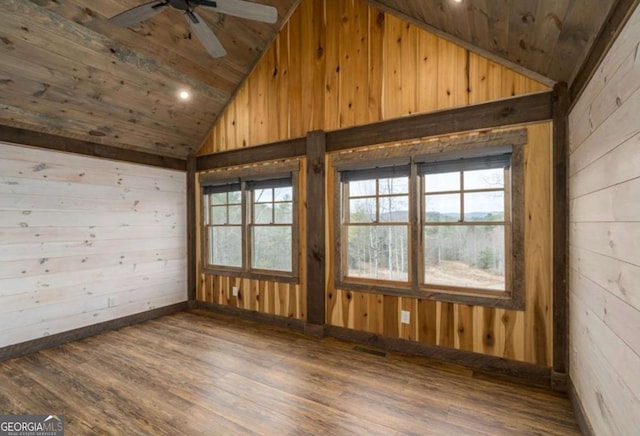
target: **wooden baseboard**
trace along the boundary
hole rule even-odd
[[[486,375],[521,384],[551,389],[551,368],[472,352],[453,349],[402,339],[381,336],[361,331],[328,325],[320,325],[307,323],[303,320],[272,315],[233,307],[201,302],[195,302],[195,308],[219,314],[232,316],[245,320],[276,326],[289,328],[312,337],[319,337],[328,336],[355,343],[367,345],[394,352],[426,357],[463,366],[478,372],[478,376]]]
[[[595,436],[595,432],[592,426],[584,409],[581,401],[578,395],[574,385],[570,377],[568,377],[567,389],[570,400],[572,404],[576,419],[579,427],[583,435],[588,436]]]
[[[136,324],[185,310],[187,307],[187,302],[179,303],[124,317],[99,323],[52,335],[0,348],[0,362],[8,360],[28,354],[55,347],[74,341],[97,335],[109,331]]]
[[[558,392],[567,393],[568,385],[567,387],[568,381],[568,375],[565,373],[561,373],[553,371],[551,373],[551,390]]]
[[[228,306],[219,305],[211,303],[196,301],[194,309],[206,310],[215,313],[226,315],[230,315],[238,318],[264,324],[288,328],[300,332],[305,332],[305,321],[300,319],[286,317],[269,314]]]
[[[404,339],[381,336],[367,332],[354,330],[340,327],[325,325],[325,335],[339,339],[372,346],[390,351],[426,357],[441,361],[460,365],[479,372],[517,383],[550,389],[551,384],[551,368],[523,362],[472,352],[442,347]]]

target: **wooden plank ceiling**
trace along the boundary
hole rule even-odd
[[[166,156],[183,158],[198,147],[224,107],[270,43],[300,0],[252,0],[275,6],[279,13],[278,23],[271,25],[213,13],[202,8],[198,10],[225,46],[228,56],[212,59],[196,39],[190,37],[189,27],[179,11],[169,8],[148,21],[131,29],[118,28],[108,23],[107,18],[149,0],[0,0],[0,125],[11,126]],[[571,83],[615,0],[466,0],[456,3],[451,0],[367,0],[374,5],[505,64],[546,82],[563,81]],[[188,89],[193,97],[185,103],[176,97],[180,89]]]
[[[370,3],[416,24],[441,36],[447,35],[452,39],[470,49],[476,48],[479,53],[493,60],[505,59],[514,69],[526,74],[527,70],[556,82],[564,82],[571,84],[576,74],[586,57],[615,0],[463,0],[459,2],[452,0],[365,0]]]
[[[278,8],[279,20],[273,25],[227,16],[199,8],[198,12],[212,28],[228,52],[227,56],[215,59],[208,55],[197,39],[191,38],[188,24],[177,10],[168,8],[150,20],[131,29],[112,26],[106,19],[149,0],[32,0],[1,0],[0,5],[0,124],[168,156],[181,157],[198,148],[220,111],[260,57],[299,0],[252,0],[258,3],[268,3]],[[185,103],[177,97],[181,89],[189,90],[193,97]]]

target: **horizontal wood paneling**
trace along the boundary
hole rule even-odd
[[[333,249],[336,239],[333,228],[333,211],[328,212],[329,220],[327,242],[331,259],[327,291],[327,322],[332,325],[458,349],[477,352],[546,366],[550,366],[552,361],[552,239],[551,218],[552,214],[551,181],[551,123],[528,126],[528,142],[525,147],[525,276],[525,311],[517,311],[464,305],[360,292],[346,289],[334,289],[333,266]],[[406,325],[400,323],[400,310],[409,311],[411,323]],[[327,192],[333,192],[333,171],[329,171]]]
[[[640,365],[640,291],[638,285],[640,278],[640,207],[637,202],[640,195],[638,150],[640,130],[637,120],[640,107],[639,53],[640,41],[640,9],[637,9],[576,103],[569,117],[570,125],[571,172],[569,182],[571,203],[570,226],[570,337],[571,379],[587,417],[597,434],[635,434],[640,426],[640,379],[636,370]]]
[[[120,163],[0,143],[0,302],[0,347],[31,340],[181,302],[186,299],[186,266],[184,258],[186,252],[185,173],[125,163]]]
[[[303,0],[295,12],[226,109],[201,146],[199,155],[207,154],[304,136],[308,131],[319,129],[327,131],[395,118],[406,115],[462,106],[549,89],[543,85],[420,29],[359,0],[339,2],[323,0]]]

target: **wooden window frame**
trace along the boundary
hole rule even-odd
[[[331,161],[334,174],[334,219],[335,243],[335,289],[353,290],[464,304],[503,308],[514,310],[525,310],[524,270],[524,146],[527,142],[527,129],[519,129],[497,133],[476,135],[453,139],[425,141],[420,143],[392,145],[363,151],[344,152],[333,155]],[[424,266],[420,266],[423,258],[424,199],[423,178],[418,173],[418,163],[426,161],[448,161],[463,158],[476,158],[494,154],[508,147],[511,151],[511,160],[508,175],[509,181],[505,180],[504,192],[509,206],[505,205],[505,291],[490,291],[470,288],[429,285],[425,286],[423,282]],[[349,170],[392,166],[394,162],[410,160],[409,193],[409,219],[408,240],[414,242],[409,244],[409,259],[408,282],[392,282],[374,279],[356,279],[345,275],[346,269],[344,251],[346,234],[344,230],[345,194],[341,173]]]
[[[213,265],[209,263],[210,249],[208,215],[210,207],[208,194],[201,194],[202,204],[200,218],[201,236],[201,269],[203,273],[208,274],[298,284],[300,280],[299,263],[299,178],[300,164],[298,160],[291,161],[270,163],[258,166],[220,170],[208,173],[199,174],[199,182],[202,189],[211,185],[221,185],[229,181],[236,181],[240,183],[242,214],[242,267],[229,267],[221,265]],[[290,225],[292,230],[292,247],[291,272],[252,268],[252,240],[251,235],[253,216],[253,189],[247,186],[250,182],[283,178],[291,176],[292,198],[292,223],[284,225]]]
[[[376,180],[376,191],[374,195],[360,196],[351,196],[349,190],[349,184],[341,181],[337,182],[341,185],[341,203],[340,226],[341,230],[340,234],[340,245],[345,246],[347,242],[348,232],[349,227],[370,226],[406,227],[407,233],[407,248],[409,248],[410,232],[410,214],[408,213],[407,222],[393,221],[380,221],[380,200],[385,198],[406,196],[410,208],[412,207],[410,200],[410,179],[407,174],[408,181],[407,194],[380,194],[380,189],[379,181],[382,179],[393,178],[393,176],[389,177],[383,176],[370,180]],[[355,222],[351,222],[349,215],[350,210],[349,201],[352,199],[361,199],[363,198],[370,198],[375,199],[376,205],[376,219],[372,222],[363,223]],[[343,280],[367,284],[374,284],[384,283],[390,286],[401,288],[410,288],[412,262],[408,262],[409,268],[406,281],[385,280],[359,277],[347,276],[345,271],[348,271],[346,257],[342,255],[340,263]],[[407,259],[410,258],[409,251],[407,251]]]

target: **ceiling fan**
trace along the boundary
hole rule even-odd
[[[242,0],[155,0],[127,10],[109,19],[112,24],[123,27],[133,26],[154,16],[169,7],[184,11],[185,19],[189,24],[192,32],[200,41],[209,54],[213,57],[220,57],[226,55],[226,51],[219,40],[206,23],[195,10],[196,7],[203,7],[221,13],[272,24],[276,22],[278,17],[277,9],[272,6],[264,5]]]

